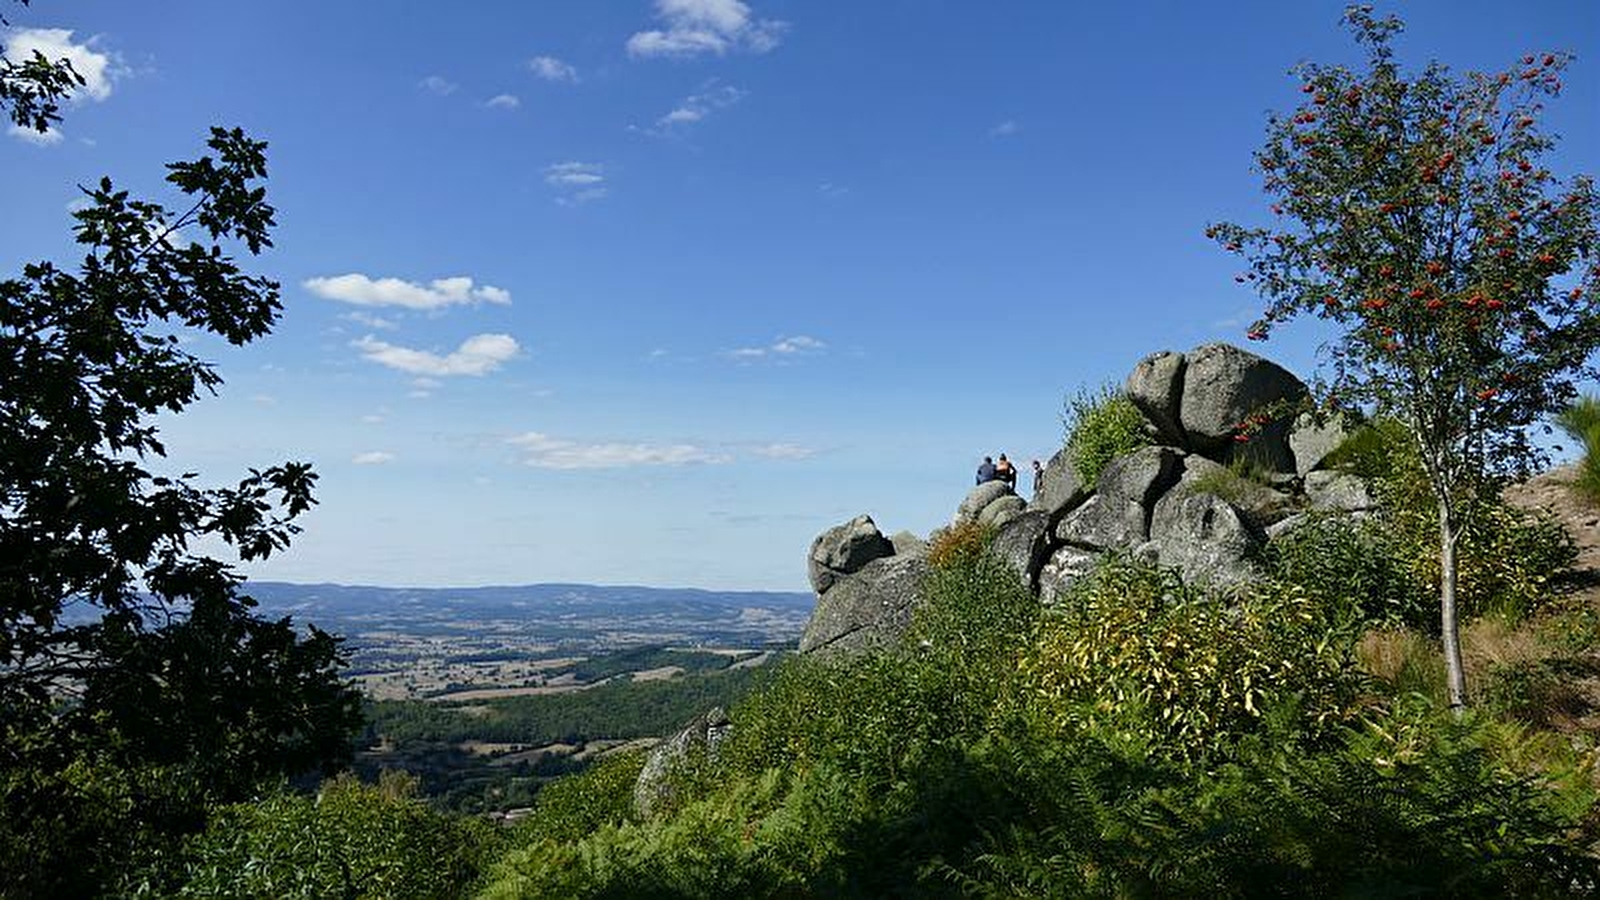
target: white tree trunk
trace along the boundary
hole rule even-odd
[[[1446,666],[1448,699],[1451,710],[1458,715],[1464,711],[1466,704],[1466,684],[1461,649],[1457,608],[1457,575],[1456,546],[1459,528],[1451,504],[1442,498],[1439,505],[1441,629]]]

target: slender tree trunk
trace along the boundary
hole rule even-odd
[[[1464,711],[1466,704],[1466,686],[1461,650],[1457,609],[1457,575],[1456,546],[1459,527],[1451,505],[1447,500],[1441,499],[1439,504],[1441,629],[1446,666],[1448,699],[1451,710],[1458,715]]]

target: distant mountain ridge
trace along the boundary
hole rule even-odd
[[[249,581],[240,590],[258,602],[258,612],[269,617],[285,616],[354,638],[357,645],[373,644],[362,636],[393,633],[516,636],[518,640],[616,646],[660,640],[717,643],[785,642],[797,639],[816,602],[809,592],[744,591],[559,583],[450,588],[429,588]]]

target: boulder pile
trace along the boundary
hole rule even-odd
[[[1363,483],[1353,476],[1323,469],[1324,460],[1346,433],[1337,421],[1319,421],[1301,409],[1309,390],[1299,378],[1279,365],[1234,345],[1213,342],[1182,353],[1166,351],[1143,358],[1126,378],[1124,392],[1144,416],[1150,444],[1111,461],[1092,484],[1083,483],[1064,449],[1051,458],[1030,501],[998,481],[978,485],[960,502],[951,524],[977,523],[995,530],[992,549],[1046,605],[1053,602],[1110,551],[1181,569],[1186,579],[1226,586],[1251,581],[1267,542],[1289,530],[1310,510],[1360,513],[1372,506]],[[812,544],[807,566],[818,603],[800,644],[801,652],[856,652],[891,643],[901,635],[922,598],[920,583],[927,570],[927,544],[906,535],[885,538],[868,515],[824,531]]]

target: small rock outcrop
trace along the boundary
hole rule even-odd
[[[635,784],[633,799],[635,811],[646,820],[664,803],[670,801],[672,794],[671,774],[674,769],[699,753],[714,759],[719,747],[731,732],[732,725],[722,707],[717,707],[697,717],[677,733],[652,749]]]

